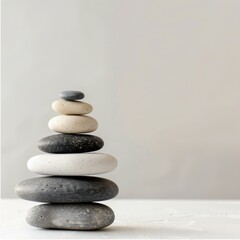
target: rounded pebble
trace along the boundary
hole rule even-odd
[[[29,210],[26,219],[27,223],[33,226],[41,228],[59,229],[74,230],[94,230],[98,229],[103,228],[113,223],[115,217],[112,209],[105,205],[97,203],[83,203],[81,204],[46,204],[38,205],[34,207]]]
[[[56,203],[78,203],[85,202],[102,201],[110,199],[115,197],[118,193],[118,189],[117,185],[113,182],[107,179],[95,177],[90,177],[85,176],[79,177],[64,177],[52,176],[50,177],[43,177],[28,179],[18,184],[15,188],[17,195],[22,198],[27,200],[39,202]]]
[[[38,147],[41,151],[51,153],[78,153],[89,152],[98,150],[102,148],[104,144],[103,140],[99,137],[91,135],[83,134],[57,134],[49,136],[48,136],[40,140],[38,144]]]
[[[71,115],[78,115],[87,114],[91,112],[92,112],[93,109],[91,105],[87,103],[79,101],[69,101],[62,99],[58,100],[57,100],[52,103],[52,109],[56,112],[60,114]]]
[[[85,95],[83,95],[85,94],[79,91],[64,91],[60,93],[59,96],[59,97],[63,99],[72,101],[73,100],[78,100],[83,99]]]
[[[117,161],[114,157],[109,154],[101,153],[83,153],[79,154],[44,154],[35,156],[29,159],[27,165],[28,169],[32,172],[45,175],[68,176],[73,176],[92,175],[110,172],[114,170],[117,166]]]
[[[97,121],[93,118],[88,116],[82,116],[66,115],[62,115],[60,116],[56,116],[49,120],[48,125],[50,129],[56,132],[63,133],[86,133],[95,131],[97,129],[98,125]]]

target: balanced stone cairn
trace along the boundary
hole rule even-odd
[[[92,105],[78,100],[84,99],[84,93],[77,91],[65,91],[60,94],[60,100],[53,102],[52,106],[53,110],[62,115],[54,117],[49,121],[48,125],[50,129],[60,134],[51,135],[40,140],[38,146],[40,150],[47,153],[30,158],[27,164],[29,170],[35,173],[52,176],[41,177],[29,179],[22,182],[16,186],[16,193],[22,198],[27,200],[46,203],[47,204],[38,205],[30,209],[27,215],[26,220],[30,225],[42,228],[77,230],[93,230],[105,227],[113,223],[115,217],[112,209],[105,205],[94,202],[101,201],[113,198],[118,194],[118,186],[113,182],[107,179],[84,175],[91,175],[105,173],[114,170],[117,166],[117,160],[111,155],[104,153],[89,153],[98,150],[102,148],[104,144],[103,140],[97,136],[85,134],[96,130],[98,126],[97,122],[94,118],[85,115],[92,111]]]

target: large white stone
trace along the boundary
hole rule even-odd
[[[82,153],[78,154],[44,154],[35,156],[29,159],[27,165],[28,169],[32,172],[45,175],[73,176],[90,175],[95,174],[99,174],[109,172],[114,170],[117,166],[117,161],[112,155],[104,153]]]
[[[49,120],[48,125],[50,129],[56,132],[63,133],[85,133],[94,131],[97,129],[98,125],[97,121],[93,118],[88,116],[82,116],[66,115],[62,115],[60,116],[56,116]]]
[[[52,109],[58,113],[62,114],[71,115],[76,115],[87,114],[91,112],[92,112],[93,109],[91,105],[87,103],[79,101],[69,101],[61,99],[59,100],[57,100],[52,103]]]

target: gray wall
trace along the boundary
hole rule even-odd
[[[37,149],[37,140],[53,133],[47,127],[48,120],[56,115],[51,108],[51,103],[57,98],[60,91],[70,89],[82,90],[86,95],[86,101],[92,104],[94,108],[92,115],[99,121],[99,129],[95,132],[105,140],[105,146],[102,151],[115,155],[120,163],[117,170],[104,176],[115,180],[120,186],[120,197],[129,198],[240,198],[240,191],[238,185],[240,178],[240,115],[239,108],[240,96],[239,92],[240,84],[240,33],[239,29],[240,15],[240,1],[222,0],[173,0],[169,1],[139,0],[82,0],[4,0],[2,6],[2,50],[3,54],[2,73],[2,197],[14,197],[14,185],[24,179],[35,176],[28,171],[26,165],[28,158],[41,152]]]

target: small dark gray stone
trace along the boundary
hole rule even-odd
[[[96,203],[82,203],[80,204],[44,204],[36,206],[30,209],[26,218],[26,221],[31,225],[36,227],[45,228],[55,229],[78,230],[94,230],[102,228],[107,226],[113,223],[115,217],[112,209],[105,205]]]
[[[60,93],[59,96],[59,97],[63,99],[72,101],[73,100],[78,100],[83,99],[85,95],[83,95],[85,94],[79,91],[64,91]]]
[[[96,136],[84,134],[79,135],[69,134],[56,134],[44,138],[39,141],[38,146],[39,149],[44,152],[53,153],[80,153],[87,152],[96,151],[102,148],[104,144],[104,143],[102,139]]]
[[[48,177],[43,177],[28,179],[18,184],[15,188],[17,195],[22,198],[27,200],[40,202],[59,203],[76,203],[97,201],[101,201],[110,199],[115,197],[118,193],[118,189],[117,185],[113,182],[107,179],[95,177],[82,176],[80,177],[65,177],[52,176]]]

